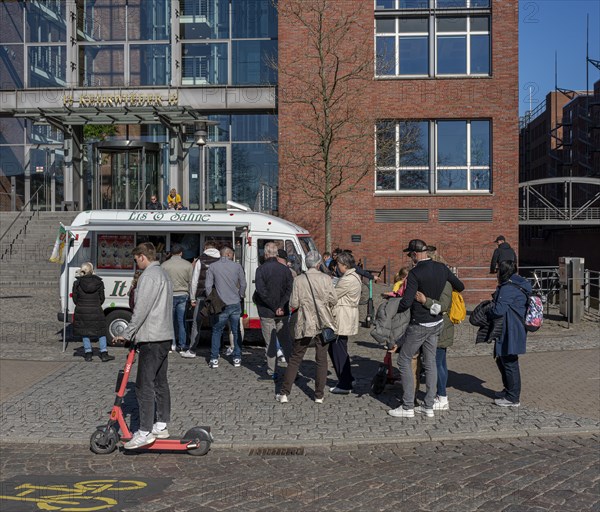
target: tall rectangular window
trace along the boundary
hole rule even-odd
[[[383,77],[395,76],[399,77],[470,76],[489,76],[491,72],[490,6],[488,0],[375,0],[375,22],[376,76]],[[386,11],[392,9],[396,10],[409,9],[406,14],[402,13],[392,16]]]
[[[381,121],[377,126],[376,181],[376,192],[414,192],[433,193],[456,192],[489,192],[491,181],[491,137],[489,120],[447,120],[431,121],[409,120],[391,121]]]
[[[146,86],[169,85],[171,72],[170,45],[164,44],[148,44],[144,45],[130,45],[130,85],[135,86]]]
[[[187,44],[183,45],[183,60],[182,85],[226,85],[228,81],[227,56],[227,43],[207,43],[205,44]]]
[[[88,45],[80,47],[80,63],[79,67],[80,77],[80,83],[85,87],[99,87],[124,86],[124,45]]]

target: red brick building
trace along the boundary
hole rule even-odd
[[[434,245],[451,266],[456,266],[470,291],[465,298],[473,303],[494,287],[494,280],[468,280],[472,278],[487,278],[496,235],[503,234],[518,253],[518,2],[513,0],[336,0],[335,5],[324,17],[331,24],[336,16],[352,13],[355,21],[347,38],[338,38],[346,47],[340,50],[343,56],[357,56],[357,46],[376,56],[369,69],[370,83],[356,95],[348,94],[351,109],[372,120],[373,134],[380,122],[392,123],[387,136],[394,148],[383,150],[379,139],[353,148],[357,160],[367,155],[371,166],[354,190],[337,198],[332,208],[332,245],[350,249],[372,270],[386,265],[391,275],[408,260],[402,252],[410,239],[419,238]],[[297,187],[298,164],[287,157],[287,149],[312,134],[297,127],[311,117],[309,106],[279,100],[280,210],[283,216],[311,229],[322,251],[324,247],[324,206],[310,203]],[[306,29],[279,14],[279,69],[300,65],[300,56],[304,56],[307,77],[315,65]],[[280,95],[294,94],[299,80],[280,71],[279,81]],[[406,133],[413,133],[411,144],[402,143]],[[280,0],[282,6],[295,0]]]

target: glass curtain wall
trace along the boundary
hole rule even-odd
[[[77,0],[77,38],[79,53],[79,85],[87,87],[150,86],[165,86],[171,84],[171,25],[170,0],[130,0],[126,2],[116,2],[112,0]]]
[[[190,208],[197,209],[201,207],[201,194],[202,172],[206,173],[205,204],[208,209],[226,209],[226,201],[231,200],[247,205],[258,211],[274,211],[278,210],[277,197],[278,171],[277,144],[277,117],[269,112],[260,114],[241,114],[209,116],[211,120],[219,122],[217,126],[210,126],[207,146],[200,148],[192,146],[189,152],[189,174]]]
[[[28,88],[63,88],[67,86],[67,2],[63,0],[50,0],[42,2],[9,1],[0,3],[0,90],[20,90]],[[19,209],[29,200],[29,196],[40,190],[32,203],[41,209],[50,209],[53,204],[60,206],[63,196],[63,165],[62,133],[48,126],[35,126],[31,123],[16,118],[2,118],[0,122],[0,194],[2,210]]]
[[[180,0],[180,35],[182,42],[182,85],[250,85],[255,86],[275,84],[277,79],[275,65],[277,54],[277,19],[276,10],[271,0]]]

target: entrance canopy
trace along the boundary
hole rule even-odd
[[[216,123],[208,121],[195,110],[190,107],[182,106],[162,106],[137,107],[123,106],[117,107],[97,106],[69,108],[65,106],[60,108],[36,108],[20,109],[10,113],[13,117],[30,119],[34,124],[49,124],[62,131],[66,130],[68,126],[82,126],[87,124],[100,125],[133,125],[138,124],[143,125],[160,123],[170,128],[179,125],[193,125],[198,122],[210,124]]]

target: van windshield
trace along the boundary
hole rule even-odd
[[[310,236],[298,236],[299,241],[303,251],[305,255],[310,251],[317,251],[316,245]]]

